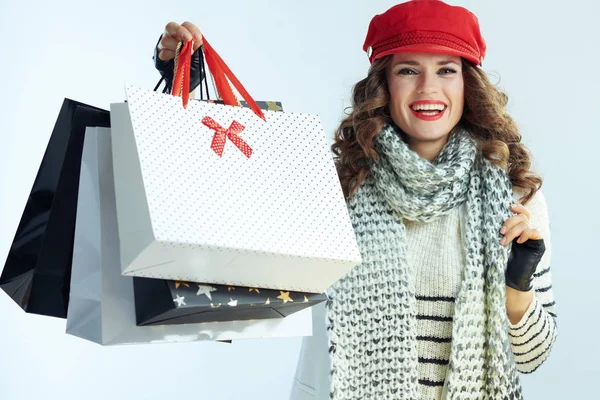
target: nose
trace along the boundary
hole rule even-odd
[[[419,76],[419,80],[417,88],[418,93],[423,94],[428,94],[437,93],[439,87],[437,81],[438,75],[434,72],[426,71]]]

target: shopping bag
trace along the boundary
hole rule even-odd
[[[66,333],[104,345],[180,342],[207,340],[225,340],[276,337],[312,336],[311,307],[284,318],[249,321],[214,322],[177,325],[137,326],[134,302],[133,277],[121,275],[118,234],[112,161],[110,128],[88,129],[82,158],[74,244],[72,279]]]
[[[300,292],[218,285],[134,277],[133,281],[135,301],[136,321],[138,325],[158,325],[259,319],[278,318],[285,317],[293,313],[320,303],[326,300],[326,295]],[[270,101],[256,101],[261,110],[283,111],[281,103]],[[248,107],[247,102],[241,102],[241,107]],[[211,101],[215,103],[223,103],[219,101]]]
[[[126,85],[127,102],[111,104],[111,123],[122,274],[131,276],[321,293],[358,263],[360,256],[341,187],[320,119],[316,115],[270,111],[257,112],[256,104],[248,98],[249,108],[191,100],[183,107],[182,98]]]
[[[65,99],[60,110],[10,249],[0,279],[0,286],[25,312],[66,319],[67,314],[73,241],[79,180],[81,154],[86,126],[108,127],[110,123],[108,111],[69,99]]]
[[[133,277],[136,315],[136,321],[138,325],[160,325],[223,321],[255,320],[286,317],[294,313],[323,302],[327,299],[326,294],[320,294],[235,286],[211,285],[200,283],[162,280],[158,279]]]

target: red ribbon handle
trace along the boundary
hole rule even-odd
[[[234,86],[257,116],[266,121],[266,119],[263,112],[235,75],[210,44],[203,35],[203,45],[204,53],[209,71],[213,77],[218,91],[225,105],[238,106],[240,105],[234,94],[229,82]],[[180,53],[177,70],[173,85],[173,95],[180,96],[183,81],[183,88],[189,88],[189,80],[193,41],[185,43]],[[184,107],[187,107],[187,98],[189,98],[189,93],[186,94],[187,90],[184,90],[183,97]]]
[[[235,75],[214,49],[209,43],[203,35],[203,42],[204,52],[209,70],[215,79],[215,84],[223,100],[224,104],[234,106],[240,106],[232,90],[227,81],[227,78],[238,91],[246,101],[255,114],[264,120],[266,119],[262,111]]]
[[[190,76],[193,41],[191,41],[184,44],[181,49],[177,61],[177,69],[173,79],[172,91],[172,95],[177,97],[181,96],[183,101],[183,107],[186,108],[189,101]]]

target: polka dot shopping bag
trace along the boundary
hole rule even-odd
[[[126,85],[127,102],[111,104],[111,130],[115,188],[122,274],[132,276],[321,293],[361,261],[345,201],[321,121],[316,115],[266,110],[262,111],[204,37],[203,52],[217,90],[224,104],[193,100],[180,89],[189,86],[189,59],[191,55],[191,42],[185,44],[179,54],[172,95]],[[231,85],[239,92],[250,107],[240,107]]]

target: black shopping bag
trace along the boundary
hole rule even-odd
[[[137,325],[163,325],[229,321],[255,320],[286,317],[291,314],[325,301],[327,298],[325,294],[299,292],[232,286],[194,283],[146,278],[134,277],[133,282]]]
[[[108,111],[65,98],[61,108],[10,249],[0,279],[0,287],[21,307],[28,313],[62,318],[66,318],[69,298],[72,256],[81,160],[85,131],[87,126],[110,127],[110,115]]]

